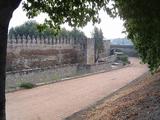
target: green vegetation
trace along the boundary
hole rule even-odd
[[[20,35],[22,37],[23,36],[27,37],[29,35],[30,36],[34,36],[32,35],[36,36],[41,34],[39,33],[37,27],[35,27],[39,24],[35,22],[37,21],[29,21],[27,22],[26,22],[23,24],[14,28],[11,28],[9,31],[9,37],[13,36],[17,36]]]
[[[129,62],[128,57],[126,54],[118,54],[117,56],[117,60],[118,60],[122,61],[123,65],[130,64],[130,60]]]
[[[51,1],[53,0],[48,0],[38,1],[32,0],[28,0],[23,2],[23,7],[26,12],[28,17],[31,18],[35,17],[39,15],[39,13],[44,13],[48,15],[48,18],[45,19],[44,24],[40,25],[39,28],[40,29],[44,29],[48,27],[49,27],[55,32],[59,31],[60,27],[61,24],[68,23],[69,26],[73,27],[77,26],[78,27],[82,27],[86,25],[89,21],[92,21],[94,23],[100,23],[99,12],[103,7],[105,9],[106,6],[108,2],[109,1],[103,0],[90,1],[86,0],[76,0],[78,1],[73,0],[65,1],[57,0]]]
[[[100,53],[102,53],[104,49],[103,40],[104,36],[103,38],[103,33],[101,29],[99,29],[96,27],[95,26],[93,33],[92,32],[92,37],[95,41],[95,62],[97,62],[99,58]]]
[[[22,83],[18,86],[21,88],[28,89],[34,88],[36,85],[32,83],[26,82]]]
[[[114,2],[112,8],[114,9],[108,9],[110,12],[110,14],[112,17],[119,16],[124,20],[124,24],[128,38],[131,39],[141,58],[143,62],[148,64],[150,69],[152,72],[156,72],[160,65],[160,19],[160,12],[159,1],[147,0],[114,0]]]
[[[40,32],[37,27],[38,27],[38,23],[35,21],[28,21],[23,24],[19,26],[13,28],[13,26],[9,31],[9,37],[11,38],[12,36],[16,36],[15,37],[19,35],[20,37],[24,37],[23,36],[27,38],[28,34],[31,38],[33,36],[37,37],[37,36],[41,37],[39,36],[43,37],[41,36],[45,37],[54,36],[53,32],[51,28],[47,28],[43,31]],[[81,31],[76,28],[74,28],[70,31],[65,29],[66,28],[62,28],[59,32],[56,37],[66,37],[81,38],[86,38],[85,34]]]
[[[53,75],[52,79],[55,80],[60,80],[61,79],[61,75]]]

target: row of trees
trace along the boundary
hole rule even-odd
[[[22,35],[27,36],[45,36],[43,37],[53,36],[54,34],[51,28],[47,27],[45,30],[40,32],[38,28],[37,27],[39,24],[35,21],[29,21],[25,22],[25,23],[21,25],[16,27],[12,27],[9,31],[9,37],[14,36],[18,36],[16,35],[24,36]],[[57,35],[59,37],[65,37],[69,36],[75,38],[86,38],[85,34],[81,31],[76,28],[74,28],[70,31],[65,29],[66,28],[62,28]]]

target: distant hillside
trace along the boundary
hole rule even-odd
[[[133,45],[133,44],[130,39],[129,41],[127,38],[118,38],[114,39],[111,39],[111,44],[116,45]]]

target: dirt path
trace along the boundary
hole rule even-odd
[[[7,120],[61,120],[70,115],[92,104],[113,92],[118,89],[122,87],[141,75],[147,71],[147,67],[144,65],[140,65],[138,60],[132,57],[131,62],[132,60],[132,65],[129,67],[104,73],[102,73],[86,77],[76,79],[68,81],[52,84],[39,87],[29,90],[24,90],[12,93],[8,93],[7,96]]]

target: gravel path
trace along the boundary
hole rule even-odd
[[[97,74],[90,76],[85,77],[63,82],[51,84],[43,86],[28,90],[23,90],[7,94],[7,120],[61,120],[70,115],[92,104],[113,92],[118,89],[122,87],[130,82],[144,73],[148,70],[146,66],[145,65],[141,65],[139,64],[139,60],[134,58],[131,58],[131,64],[129,67],[104,73]]]

